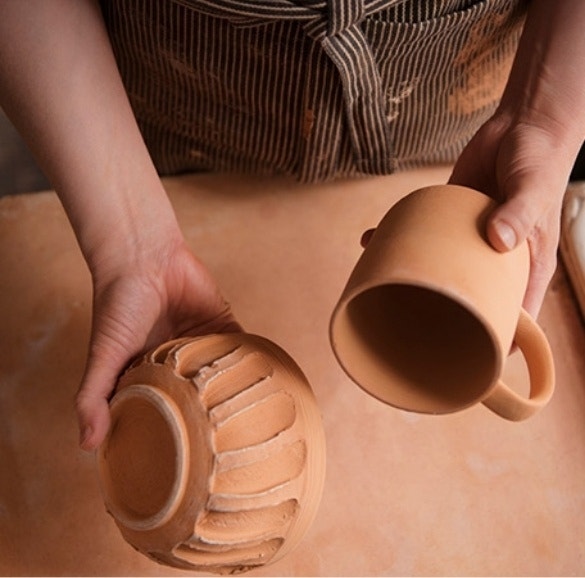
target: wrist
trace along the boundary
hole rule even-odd
[[[93,278],[110,279],[117,276],[156,269],[166,262],[173,253],[185,244],[184,239],[170,203],[162,186],[159,194],[119,195],[111,211],[103,212],[100,217],[85,221],[83,227],[73,227],[78,233],[79,244]]]
[[[569,94],[562,94],[562,87],[555,91],[553,87],[545,86],[546,80],[539,86],[527,91],[525,95],[505,94],[493,118],[500,126],[508,128],[515,126],[531,132],[538,138],[549,143],[551,150],[564,150],[577,152],[585,139],[585,102],[580,103]]]
[[[555,148],[559,147],[578,150],[585,137],[585,93],[583,89],[583,70],[585,66],[585,37],[582,32],[585,21],[585,3],[580,0],[531,0],[526,22],[508,82],[496,115],[511,125],[522,125],[546,137]]]

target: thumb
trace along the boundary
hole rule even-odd
[[[92,451],[98,448],[105,438],[110,426],[109,399],[114,389],[119,375],[126,365],[126,357],[121,352],[116,356],[114,352],[110,355],[98,356],[94,353],[90,352],[87,363],[86,370],[76,397],[76,411],[78,420],[80,437],[80,447],[86,451]]]
[[[556,263],[556,244],[558,236],[557,212],[551,204],[550,194],[542,193],[535,187],[528,187],[517,191],[509,196],[506,201],[495,209],[488,218],[486,234],[491,245],[500,252],[505,252],[513,249],[525,241],[528,242],[530,253],[530,276],[524,299],[523,306],[533,317],[537,317]]]
[[[513,197],[497,208],[492,212],[488,220],[486,234],[491,245],[497,250],[501,252],[510,251],[523,242],[528,236],[534,225],[532,217],[526,210],[525,204],[521,197]]]
[[[504,201],[495,208],[489,217],[486,232],[489,241],[495,249],[501,252],[510,251],[533,235],[539,224],[550,209],[551,193],[554,188],[546,184],[546,175],[541,175],[540,171],[522,171],[507,177],[507,182],[499,189],[499,195]]]

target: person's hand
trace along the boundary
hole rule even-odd
[[[555,267],[563,196],[576,157],[585,137],[585,92],[583,88],[583,66],[585,62],[585,3],[580,0],[532,0],[528,6],[527,18],[507,84],[496,112],[479,130],[461,154],[449,182],[470,186],[490,195],[502,203],[489,218],[487,235],[496,250],[507,251],[527,238],[531,256],[531,270],[524,302],[525,309],[535,317],[538,313]]]
[[[527,239],[531,257],[530,275],[523,306],[534,318],[538,315],[548,286],[555,269],[562,203],[574,157],[573,150],[567,150],[544,128],[532,125],[507,123],[495,116],[479,130],[461,154],[454,168],[450,182],[474,188],[491,196],[501,203],[489,217],[486,232],[491,245],[500,252],[508,251]]]
[[[173,337],[241,330],[209,272],[182,241],[155,253],[133,265],[113,266],[102,264],[93,272],[94,288],[93,326],[86,368],[76,400],[76,406],[79,422],[81,447],[86,450],[96,449],[105,438],[110,422],[108,402],[120,374],[134,357]]]
[[[92,276],[94,294],[92,331],[86,368],[76,402],[83,449],[95,449],[104,438],[109,426],[108,401],[120,373],[140,353],[176,336],[240,330],[210,274],[187,248],[173,210],[141,134],[121,77],[99,5],[95,0],[45,0],[33,2],[0,2],[0,103],[25,140],[61,200]]]
[[[547,289],[556,267],[556,260],[560,229],[560,218],[563,199],[575,155],[573,148],[567,148],[544,129],[535,125],[506,123],[502,118],[495,116],[484,124],[464,149],[453,169],[449,182],[470,187],[489,195],[500,203],[489,217],[486,232],[489,241],[496,250],[504,252],[512,249],[524,240],[528,242],[531,259],[529,280],[523,303],[524,308],[534,317],[538,315]],[[365,232],[361,239],[362,247],[366,246],[373,233],[372,229]]]

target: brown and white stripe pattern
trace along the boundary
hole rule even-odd
[[[306,182],[360,174],[382,174],[427,163],[452,161],[479,126],[495,108],[501,94],[520,31],[525,0],[445,0],[440,2],[403,0],[102,0],[104,15],[127,89],[148,145],[161,173],[201,170],[290,174]]]

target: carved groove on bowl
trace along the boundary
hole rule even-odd
[[[185,386],[204,417],[209,474],[207,486],[199,497],[199,506],[186,514],[182,504],[177,507],[183,511],[182,532],[175,533],[179,538],[159,548],[152,534],[143,537],[117,521],[126,539],[137,548],[159,562],[187,569],[224,574],[242,572],[280,558],[300,541],[315,514],[322,489],[324,474],[324,441],[318,412],[308,383],[296,365],[283,351],[263,338],[242,334],[207,336],[205,345],[198,339],[183,339],[164,344],[133,364],[121,381],[119,391],[145,378],[145,366],[158,376],[159,387],[169,376],[183,394]],[[184,500],[189,499],[189,487]]]

